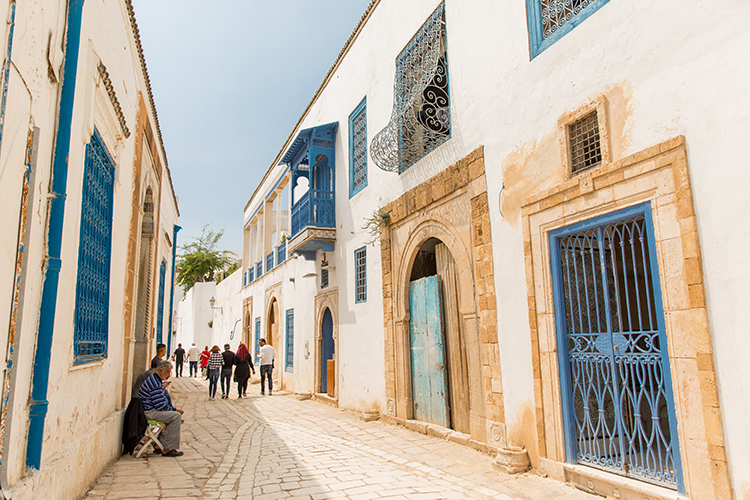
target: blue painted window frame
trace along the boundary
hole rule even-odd
[[[355,271],[354,275],[355,281],[355,303],[364,303],[367,299],[367,284],[366,261],[366,245],[354,251],[354,257]]]
[[[108,340],[111,256],[114,195],[115,165],[97,129],[95,129],[85,149],[85,162],[82,182],[81,211],[74,320],[74,364],[81,364],[105,359],[108,354]]]
[[[367,138],[367,119],[366,96],[349,116],[349,197],[351,198],[365,188],[368,184]],[[355,160],[354,156],[356,144],[360,141],[364,148],[364,181],[358,186],[354,186],[355,176]],[[362,115],[364,115],[364,129],[363,134],[355,134],[354,125],[354,121]]]
[[[286,348],[285,367],[285,371],[289,372],[293,372],[294,346],[294,309],[290,309],[286,311]]]
[[[529,36],[530,59],[532,60],[580,24],[604,5],[610,0],[594,0],[580,12],[574,16],[559,29],[544,39],[543,32],[541,4],[541,0],[526,0],[528,30]]]
[[[163,343],[163,327],[165,286],[166,270],[166,259],[162,259],[159,270],[159,290],[157,310],[157,322],[156,343]]]
[[[669,353],[669,344],[666,333],[665,315],[662,297],[660,275],[656,245],[652,210],[650,201],[606,214],[558,229],[550,231],[548,238],[550,253],[550,264],[553,289],[556,338],[558,351],[558,362],[563,422],[565,454],[567,463],[577,464],[576,431],[574,415],[574,403],[569,396],[572,392],[572,383],[569,359],[562,272],[559,264],[561,258],[558,241],[566,236],[594,228],[618,222],[642,215],[645,222],[651,274],[657,323],[659,330],[659,340],[662,347],[661,366],[664,379],[665,397],[672,416],[676,417]],[[686,494],[682,471],[677,418],[670,418],[670,432],[674,439],[673,457],[678,490],[679,494]]]

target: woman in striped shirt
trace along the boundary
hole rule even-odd
[[[208,363],[209,395],[209,399],[215,399],[220,371],[223,365],[223,357],[220,352],[220,349],[218,345],[214,345],[211,350],[211,353],[208,359]]]

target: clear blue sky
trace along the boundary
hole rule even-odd
[[[213,230],[224,229],[225,235],[220,244],[224,249],[241,250],[244,206],[367,7],[369,0],[218,0],[211,2],[192,0],[133,0],[169,164],[181,212],[178,245],[198,236],[203,225],[211,223]]]

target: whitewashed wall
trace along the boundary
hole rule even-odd
[[[519,205],[525,186],[545,187],[551,180],[522,168],[529,156],[554,167],[561,159],[556,137],[558,118],[599,94],[608,95],[614,161],[677,135],[685,135],[703,257],[706,292],[728,457],[736,499],[750,499],[750,437],[746,431],[745,417],[750,411],[750,338],[746,333],[750,324],[744,305],[750,303],[750,261],[746,258],[750,227],[743,219],[750,210],[750,199],[743,194],[750,175],[745,167],[750,147],[749,69],[750,35],[743,23],[750,13],[750,4],[742,0],[663,2],[613,0],[530,62],[525,2],[446,0],[452,138],[401,175],[381,171],[369,160],[367,188],[348,200],[348,115],[367,97],[368,141],[389,122],[392,107],[395,58],[439,3],[435,0],[381,0],[297,130],[336,121],[340,124],[336,141],[337,243],[328,258],[337,270],[331,273],[331,287],[339,288],[340,405],[354,408],[383,405],[383,317],[379,249],[368,247],[368,303],[354,304],[353,251],[364,244],[363,219],[372,212],[483,145],[491,215],[501,360],[509,440],[529,446],[536,439],[523,431],[524,413],[534,408],[530,341]],[[300,326],[312,329],[313,290],[296,290],[295,301]],[[502,216],[497,203],[504,182],[511,210]],[[263,196],[281,170],[275,166],[258,193]]]
[[[57,299],[47,399],[49,403],[45,424],[41,471],[33,472],[33,478],[26,477],[25,463],[29,399],[42,285],[47,216],[46,197],[50,176],[59,86],[48,78],[47,41],[51,33],[53,42],[53,68],[60,79],[59,65],[62,61],[55,50],[65,39],[65,2],[44,2],[40,0],[17,3],[11,72],[0,163],[0,228],[7,236],[0,245],[0,300],[7,307],[0,307],[0,318],[7,326],[18,219],[23,152],[29,123],[39,127],[38,161],[32,190],[35,198],[31,211],[30,244],[26,247],[28,264],[19,336],[13,404],[6,430],[11,449],[3,460],[14,499],[74,498],[83,494],[109,463],[120,455],[121,403],[124,357],[124,305],[128,236],[131,216],[136,119],[139,109],[139,94],[147,92],[125,2],[87,1],[84,6],[73,117],[62,247],[62,265]],[[110,291],[108,357],[101,362],[73,365],[73,324],[80,227],[81,193],[85,148],[95,127],[99,130],[115,163],[114,205]],[[126,139],[95,67],[100,61],[106,66],[131,135]],[[162,215],[163,224],[170,227],[177,221],[176,204],[170,191],[162,199],[171,206]],[[8,1],[0,1],[0,16],[8,14]],[[161,181],[163,186],[170,182],[166,168]],[[155,117],[149,112],[148,120],[155,124]],[[1,43],[5,54],[5,29]],[[0,336],[5,347],[5,330]]]

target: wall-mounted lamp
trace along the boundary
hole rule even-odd
[[[295,278],[294,277],[290,277],[289,280],[289,281],[293,283],[295,282]]]
[[[212,309],[219,309],[222,314],[223,314],[223,308],[222,306],[218,307],[215,307],[215,298],[212,296],[209,302]]]

